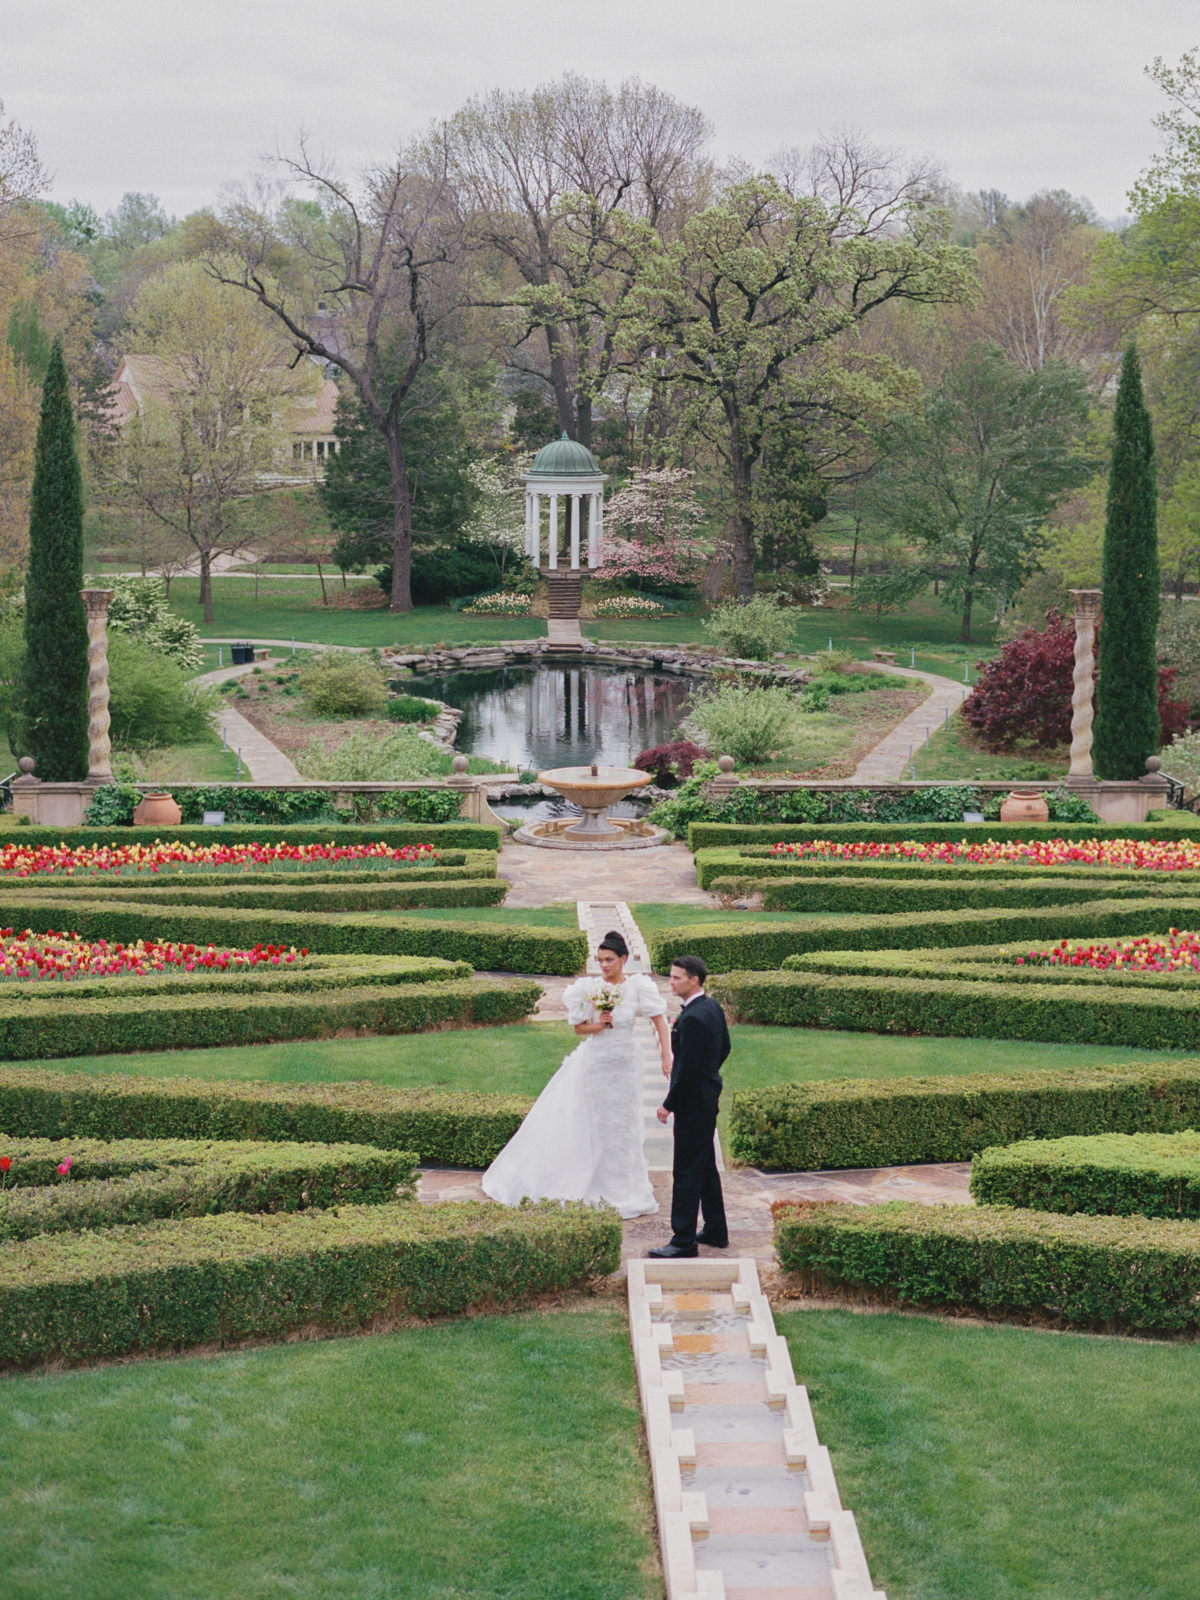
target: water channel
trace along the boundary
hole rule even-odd
[[[463,711],[456,747],[464,753],[488,757],[519,771],[586,765],[632,766],[639,752],[672,739],[690,701],[692,682],[680,676],[554,662],[407,680],[404,688],[437,698]]]

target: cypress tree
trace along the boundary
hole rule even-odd
[[[1096,721],[1094,728],[1093,760],[1097,777],[1111,781],[1142,778],[1147,758],[1155,753],[1159,743],[1156,646],[1160,582],[1157,542],[1155,449],[1150,419],[1144,403],[1138,357],[1132,344],[1125,351],[1116,401],[1104,540]]]
[[[60,341],[56,340],[49,355],[36,443],[30,514],[30,554],[26,580],[25,651],[18,702],[25,752],[36,759],[35,775],[45,781],[72,782],[85,780],[88,770],[88,678],[86,609],[80,593],[83,579],[83,495],[66,367]]]

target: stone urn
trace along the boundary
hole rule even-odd
[[[1049,820],[1049,808],[1043,795],[1037,791],[1024,791],[1014,790],[1003,800],[1000,811],[1000,821],[1005,822],[1044,822]]]
[[[135,808],[133,814],[134,825],[145,826],[179,826],[183,820],[180,806],[168,792],[146,794]]]

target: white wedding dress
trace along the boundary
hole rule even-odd
[[[523,1198],[568,1200],[611,1205],[625,1218],[654,1214],[658,1209],[644,1159],[643,1070],[632,1034],[637,1019],[665,1015],[666,1008],[651,977],[633,974],[623,978],[610,1029],[583,1038],[551,1078],[515,1134],[484,1174],[482,1188],[490,1198],[515,1207]],[[599,989],[602,980],[587,977],[570,984],[563,996],[572,1025],[599,1020],[587,996]]]

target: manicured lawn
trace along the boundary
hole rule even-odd
[[[285,1083],[321,1083],[367,1080],[393,1088],[435,1087],[448,1089],[536,1095],[576,1041],[565,1023],[523,1025],[388,1036],[374,1036],[291,1042],[270,1045],[101,1055],[42,1062],[37,1065],[89,1075],[114,1073],[163,1077],[198,1077],[216,1080],[262,1080]]]
[[[1001,1327],[971,1327],[913,1316],[777,1310],[777,1325],[789,1342],[798,1381],[808,1386],[821,1439],[831,1449],[842,1500],[856,1514],[874,1582],[894,1600],[1193,1600],[1200,1563],[1200,1525],[1194,1513],[1200,1473],[1200,1346],[1102,1338]]]
[[[277,1600],[386,1600],[648,1600],[662,1593],[626,1322],[619,1310],[469,1319],[366,1339],[345,1339],[45,1375],[0,1377],[5,1469],[0,1480],[0,1554],[5,1593],[33,1600],[73,1595],[93,1600]]]
[[[752,927],[757,928],[796,927],[802,919],[801,913],[789,912],[724,911],[714,905],[710,907],[668,903],[638,903],[630,908],[644,937],[674,928],[684,929],[691,924],[719,924],[728,921],[730,927]],[[853,920],[857,913],[822,913],[840,921]]]
[[[361,646],[455,644],[545,636],[545,619],[524,617],[469,617],[442,607],[425,607],[397,616],[384,611],[342,611],[320,606],[319,586],[306,578],[267,575],[260,578],[256,600],[253,581],[236,576],[214,578],[214,623],[202,624],[198,604],[198,578],[180,578],[171,583],[171,608],[198,624],[206,635],[253,639],[277,638]],[[802,653],[826,651],[828,643],[867,659],[874,647],[896,649],[898,665],[914,665],[960,679],[965,662],[971,664],[995,651],[992,625],[979,627],[976,640],[964,647],[957,639],[957,620],[930,594],[917,599],[902,611],[876,619],[873,609],[798,609],[793,613],[795,649]],[[669,643],[706,642],[700,615],[672,615],[656,620],[586,622],[583,630],[588,636],[613,640]]]
[[[933,733],[927,746],[918,747],[913,760],[918,780],[985,781],[1026,780],[1056,782],[1065,779],[1069,764],[1068,753],[994,754],[978,746],[960,715],[950,718],[949,725]]]

